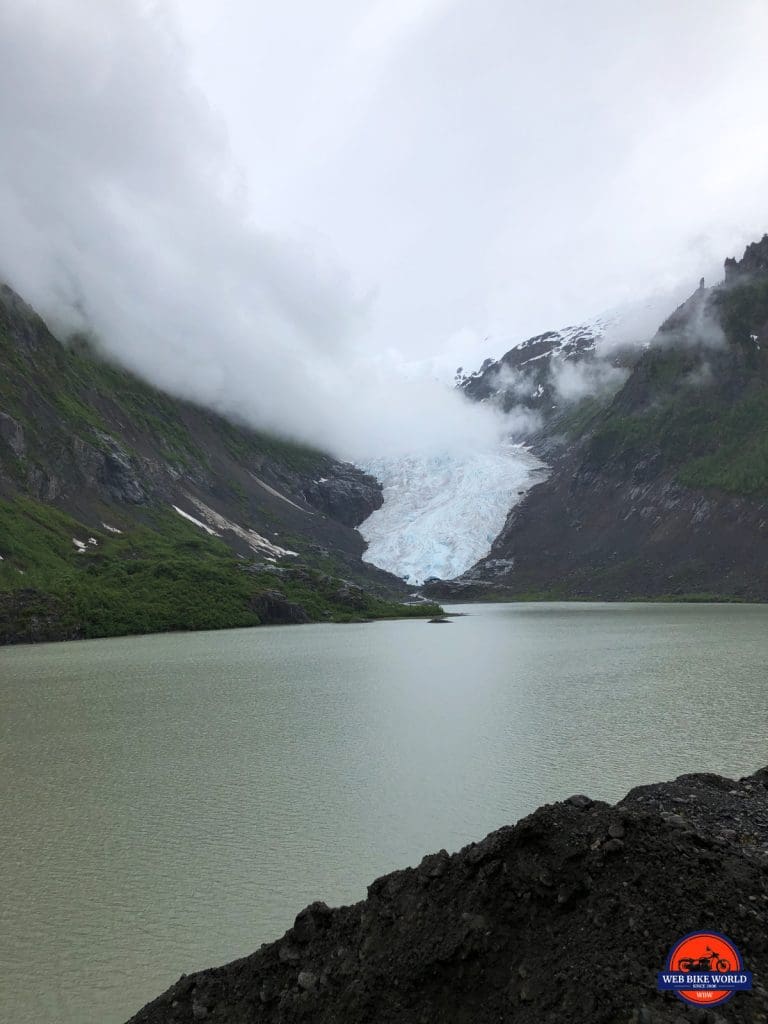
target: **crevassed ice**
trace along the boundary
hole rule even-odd
[[[379,479],[383,487],[384,505],[360,525],[359,530],[369,545],[363,559],[417,584],[432,576],[448,579],[461,574],[487,553],[504,524],[508,512],[533,484],[544,478],[546,466],[521,445],[506,444],[496,450],[461,454],[372,459],[362,467]]]

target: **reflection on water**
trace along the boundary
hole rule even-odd
[[[120,639],[0,650],[0,734],[2,878],[0,897],[0,1019],[20,1024],[118,1024],[184,972],[232,959],[281,934],[300,907],[317,898],[333,903],[358,900],[374,877],[441,847],[453,849],[548,802],[579,791],[614,800],[631,786],[698,769],[741,775],[768,762],[764,729],[768,700],[764,669],[767,607],[537,604],[467,607],[469,615],[439,628],[417,621],[340,626],[309,626]]]

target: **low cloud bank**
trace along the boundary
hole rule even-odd
[[[604,105],[605,87],[574,122],[558,105],[580,91],[563,88],[573,43],[562,27],[541,107],[496,111],[497,98],[514,94],[514,67],[496,23],[510,25],[522,12],[500,3],[478,14],[473,4],[431,0],[413,17],[407,4],[369,22],[359,68],[369,65],[368,43],[382,51],[370,97],[341,132],[352,150],[369,153],[366,173],[354,173],[351,150],[324,148],[323,138],[343,115],[356,78],[340,79],[334,101],[300,109],[301,118],[319,124],[281,164],[267,136],[261,163],[270,165],[272,179],[289,176],[303,153],[310,168],[300,190],[317,233],[293,236],[267,231],[254,222],[246,184],[234,166],[224,125],[195,85],[166,0],[35,0],[7,0],[0,12],[0,274],[63,333],[84,328],[94,333],[109,354],[160,386],[253,425],[359,460],[406,453],[493,448],[501,436],[533,429],[521,410],[505,416],[490,403],[474,404],[435,378],[465,345],[485,346],[484,319],[512,329],[545,313],[559,325],[565,304],[577,317],[596,294],[623,294],[616,281],[602,292],[595,282],[619,275],[633,295],[660,280],[665,297],[709,246],[722,255],[756,208],[762,212],[766,145],[753,141],[763,90],[744,88],[744,81],[763,82],[764,62],[740,59],[731,77],[730,49],[718,46],[720,17],[694,18],[691,25],[720,56],[703,99],[693,104],[711,126],[710,92],[745,99],[728,105],[727,147],[713,131],[696,131],[703,143],[715,136],[739,178],[715,174],[696,190],[657,153],[686,152],[686,136],[661,136],[658,145],[634,145],[646,136],[622,105],[601,131],[636,156],[613,174],[608,205],[589,206],[570,192],[577,166],[562,154],[580,151]],[[338,238],[358,238],[360,214],[368,261],[360,282],[338,265],[321,216],[347,225]],[[669,256],[673,235],[689,239],[692,220],[722,205],[723,196],[744,197],[683,261]],[[409,350],[407,339],[444,307],[446,345],[433,359]],[[564,395],[615,384],[611,371],[567,372],[557,378]],[[472,38],[471,61],[446,77],[437,73],[443,53],[454,54],[453,31]],[[442,132],[446,84],[470,104],[461,123]],[[727,17],[735,38],[758,39],[750,24],[765,21],[756,4],[748,17]],[[519,46],[551,32],[550,20],[530,14],[519,34]],[[405,78],[396,42],[430,22],[410,54]],[[633,38],[621,15],[593,21],[618,39]],[[546,161],[534,144],[541,124],[557,125]],[[505,150],[502,113],[528,143]],[[280,124],[286,109],[278,87],[258,107],[274,106],[274,122]],[[644,47],[678,36],[644,27]],[[483,86],[487,39],[494,43],[491,79]],[[462,159],[436,145],[444,136],[459,145]],[[655,330],[672,305],[647,313]],[[742,140],[749,139],[750,161],[733,158]],[[351,243],[344,260],[357,267],[362,252]],[[288,42],[284,59],[307,71]],[[710,167],[708,148],[697,154],[696,167]],[[392,137],[405,148],[389,165]],[[241,18],[252,5],[235,2],[231,12]],[[644,203],[628,212],[626,197],[638,195]],[[489,159],[461,162],[489,146]],[[332,178],[333,201],[317,182]],[[626,341],[646,341],[636,324]],[[673,129],[698,122],[675,115]],[[250,163],[253,193],[263,185]],[[626,247],[646,254],[632,265]],[[347,10],[330,5],[347,26]],[[502,211],[501,237],[491,244]],[[487,176],[472,186],[479,165]],[[353,134],[359,122],[373,134]],[[612,49],[595,42],[600,57]],[[648,252],[659,266],[649,273]]]
[[[81,328],[93,332],[108,353],[162,387],[247,422],[352,458],[448,447],[493,445],[505,428],[502,415],[473,404],[431,379],[405,380],[397,367],[361,348],[369,312],[368,301],[326,255],[298,239],[276,238],[251,224],[242,184],[232,172],[224,131],[187,78],[182,52],[160,8],[132,1],[117,5],[92,4],[82,0],[42,0],[34,19],[22,3],[5,5],[0,13],[0,232],[0,275],[46,316],[60,335]]]
[[[559,397],[566,402],[577,402],[586,397],[607,395],[617,391],[629,376],[629,369],[622,367],[618,367],[602,359],[579,363],[558,361],[553,364],[551,379]]]

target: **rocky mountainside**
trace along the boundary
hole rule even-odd
[[[748,247],[742,261],[727,260],[725,282],[711,289],[700,287],[662,326],[649,345],[640,350],[625,383],[606,404],[579,408],[552,424],[552,431],[566,434],[568,442],[555,457],[549,479],[533,488],[513,511],[487,557],[453,582],[434,581],[426,591],[437,597],[633,598],[638,597],[768,599],[766,540],[768,536],[768,238]]]
[[[686,775],[671,783],[634,789],[615,807],[580,795],[544,808],[451,856],[445,850],[424,858],[419,866],[385,876],[370,884],[366,901],[334,910],[319,902],[304,908],[284,937],[231,964],[186,976],[133,1017],[130,1024],[190,1024],[201,1021],[259,1024],[495,1024],[504,1020],[524,1024],[648,1024],[765,1022],[768,1017],[768,769],[737,782],[714,775]],[[713,1008],[685,1008],[671,992],[657,992],[655,980],[675,942],[697,928],[723,933],[735,943],[754,979],[754,989]]]
[[[0,641],[49,638],[327,618],[362,617],[388,610],[382,602],[407,593],[403,581],[360,560],[366,545],[355,527],[383,502],[376,479],[323,453],[241,427],[208,410],[168,396],[107,361],[84,338],[62,345],[37,315],[7,287],[0,287]]]

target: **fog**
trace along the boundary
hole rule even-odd
[[[274,5],[128,0],[4,0],[0,12],[0,273],[62,333],[86,327],[109,353],[164,388],[234,416],[353,458],[491,445],[507,427],[497,409],[469,404],[444,384],[459,363],[470,369],[532,333],[578,321],[631,299],[687,292],[768,225],[765,188],[768,148],[762,113],[768,75],[762,52],[768,13],[763,3],[640,2],[529,5],[498,0],[382,0]]]

